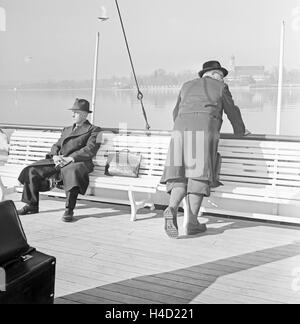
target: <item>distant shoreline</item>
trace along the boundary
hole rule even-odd
[[[56,91],[84,91],[92,91],[92,88],[29,88],[27,89],[22,88],[18,89],[0,89],[0,92],[36,92],[51,91],[55,92]],[[141,87],[141,90],[145,91],[166,90],[177,90],[181,88],[179,87],[159,87],[145,88]],[[123,88],[125,89],[119,88],[97,88],[97,90],[102,91],[116,91],[120,92],[125,91],[136,91],[136,89],[134,88]]]
[[[75,91],[92,91],[92,88],[17,88],[13,89],[12,88],[8,89],[0,89],[0,92],[45,92],[43,91],[52,92],[57,92],[68,91],[70,92]],[[250,85],[229,85],[230,89],[238,89],[261,90],[276,89],[279,87],[276,85],[264,85],[260,86]],[[141,87],[141,91],[166,91],[179,90],[181,86],[154,86],[150,87]],[[116,88],[112,87],[110,88],[97,88],[98,91],[115,91],[119,92],[126,91],[136,91],[136,88]],[[290,84],[285,86],[284,84],[283,89],[296,89],[300,88],[300,84]]]

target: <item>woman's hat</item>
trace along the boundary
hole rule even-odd
[[[90,104],[87,100],[83,99],[76,99],[76,100],[73,106],[70,110],[75,111],[80,111],[90,113],[92,113],[92,111],[90,111]]]
[[[221,70],[223,73],[225,78],[229,73],[228,70],[222,67],[220,63],[221,62],[215,61],[209,61],[203,64],[203,70],[199,72],[199,76],[202,78],[205,73],[214,70]]]

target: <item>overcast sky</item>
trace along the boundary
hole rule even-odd
[[[265,65],[269,68],[278,64],[281,20],[285,19],[287,23],[286,46],[286,67],[291,68],[300,68],[300,8],[300,0],[119,0],[138,74],[147,74],[160,67],[173,72],[200,69],[203,62],[209,59],[219,59],[225,66],[229,65],[230,57],[234,54],[239,65]],[[115,7],[114,0],[0,0],[0,6],[6,9],[7,21],[6,32],[0,32],[0,82],[11,80],[68,80],[88,79],[92,77],[95,36],[98,29],[101,33],[100,62],[99,70],[100,77],[119,76],[129,76],[130,68]],[[103,24],[97,21],[101,6],[106,6],[111,19]]]

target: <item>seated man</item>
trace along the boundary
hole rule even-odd
[[[34,214],[39,213],[39,192],[49,190],[49,179],[55,177],[62,179],[67,198],[66,205],[66,209],[62,219],[65,223],[73,221],[74,211],[77,199],[79,194],[85,194],[89,185],[89,173],[93,172],[94,166],[92,160],[101,145],[97,143],[97,137],[101,129],[98,127],[91,125],[87,118],[89,113],[91,113],[89,102],[83,99],[76,99],[74,106],[69,110],[73,110],[73,118],[74,122],[73,126],[68,127],[63,130],[61,137],[57,143],[53,146],[49,155],[43,160],[37,162],[25,168],[21,173],[18,180],[24,185],[22,200],[26,205],[19,211],[19,215]]]

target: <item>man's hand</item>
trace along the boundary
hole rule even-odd
[[[62,167],[66,165],[74,162],[74,158],[70,157],[56,156],[54,156],[53,159],[54,162],[56,167]]]
[[[253,134],[247,129],[246,128],[244,136],[247,136]]]
[[[53,156],[53,159],[55,166],[61,165],[60,164],[62,160],[62,157],[60,156]]]
[[[75,159],[71,157],[63,157],[62,160],[63,163],[66,164],[72,163],[76,161],[73,160]]]

